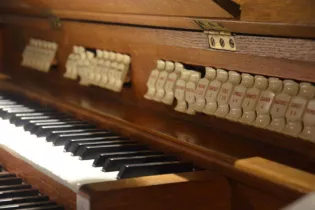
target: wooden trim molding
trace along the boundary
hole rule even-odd
[[[249,173],[266,180],[277,183],[301,192],[306,193],[310,192],[315,191],[315,175],[310,173],[305,172],[282,164],[259,157],[254,157],[252,158],[242,159],[235,161],[235,167],[245,172]]]

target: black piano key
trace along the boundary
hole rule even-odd
[[[27,184],[19,184],[17,185],[8,185],[0,186],[0,191],[16,190],[25,189],[31,189],[31,185]]]
[[[177,161],[171,161],[173,162],[152,163],[136,164],[124,165],[119,172],[117,176],[117,179],[121,179],[137,177],[155,175],[165,174],[172,173],[178,173],[189,172],[194,171],[194,166],[190,163],[185,163]]]
[[[0,192],[0,199],[7,198],[28,196],[34,196],[39,195],[39,191],[35,189],[22,189],[18,190],[13,190]]]
[[[36,117],[32,118],[27,117],[23,118],[20,118],[18,122],[17,120],[15,123],[16,126],[23,126],[25,131],[30,131],[33,127],[35,123],[53,122],[67,121],[74,120],[68,116],[60,116],[56,117],[56,116],[45,115],[45,116]]]
[[[11,209],[9,210],[18,209],[27,209],[36,207],[40,207],[51,206],[56,205],[56,203],[52,201],[39,201],[37,202],[23,203],[7,205],[3,206],[0,206],[0,208],[1,210],[4,209]]]
[[[114,136],[96,137],[84,138],[74,139],[70,139],[66,141],[64,149],[65,152],[70,152],[68,151],[73,150],[71,148],[74,144],[79,143],[95,142],[107,140],[127,140],[128,138],[123,137],[114,135]]]
[[[123,144],[133,144],[137,143],[137,142],[130,140],[115,140],[111,141],[107,141],[93,142],[81,143],[77,143],[73,144],[73,146],[68,150],[73,154],[74,154],[81,148],[83,148],[89,146],[101,146],[106,145]]]
[[[56,112],[54,111],[49,111],[45,112],[38,112],[24,113],[20,113],[16,114],[10,118],[10,123],[17,125],[16,124],[16,123],[21,124],[21,122],[19,121],[21,121],[26,118],[26,119],[30,119],[43,116],[50,115],[56,115]]]
[[[52,206],[38,207],[33,208],[21,209],[22,210],[64,210],[64,207],[58,205],[54,205]]]
[[[47,196],[40,195],[38,196],[28,196],[22,197],[8,198],[0,199],[0,206],[7,205],[23,203],[32,202],[44,201],[48,201],[49,199],[49,197]]]
[[[17,105],[18,105],[15,101],[7,100],[1,100],[0,103],[0,107],[4,106]]]
[[[4,107],[0,107],[0,117],[1,117],[7,113],[20,111],[23,110],[27,110],[25,109],[29,110],[29,108],[24,107],[26,106],[17,105],[13,104],[15,105],[8,105],[10,106],[5,105]]]
[[[99,167],[103,166],[103,165],[107,159],[111,158],[120,157],[128,157],[146,155],[161,155],[164,153],[162,152],[151,150],[144,150],[142,151],[135,151],[121,152],[103,153],[99,154],[93,163],[94,168],[95,167]]]
[[[13,104],[0,104],[0,113],[4,113],[7,109],[20,108],[25,107],[23,105]]]
[[[117,135],[111,132],[112,131],[105,130],[101,130],[97,129],[99,130],[83,132],[71,133],[67,133],[59,135],[54,141],[52,141],[55,146],[57,146],[64,145],[68,140],[73,139],[85,138],[90,137],[88,138],[99,137],[115,136]]]
[[[116,144],[114,145],[95,146],[91,146],[83,147],[77,150],[76,154],[73,155],[78,156],[79,156],[81,160],[85,160],[94,159],[101,153],[112,152],[131,151],[147,150],[149,148],[145,145],[139,144]]]
[[[49,135],[46,136],[46,140],[49,142],[53,142],[57,140],[58,138],[63,136],[64,135],[69,134],[70,136],[72,135],[74,136],[80,133],[91,133],[100,131],[100,130],[96,128],[91,128],[93,129],[79,129],[69,130],[65,130],[51,131]]]
[[[29,133],[36,133],[41,127],[48,126],[56,126],[69,125],[73,125],[85,123],[81,121],[72,120],[66,121],[68,120],[63,121],[65,120],[61,121],[55,122],[48,122],[34,123],[33,122],[32,127],[29,131],[31,132]]]
[[[0,178],[5,178],[12,177],[16,177],[16,175],[12,173],[6,172],[0,172]]]
[[[86,129],[95,128],[95,126],[87,123],[83,123],[81,124],[67,125],[49,126],[43,126],[38,129],[34,132],[31,134],[34,134],[39,137],[44,137],[50,134],[52,130],[53,131],[58,131],[58,130],[62,131],[69,130],[82,129]]]
[[[1,105],[0,106],[1,113],[12,112],[16,112],[30,109],[34,110],[39,109],[44,109],[40,107],[30,106],[29,106],[22,104],[3,104]]]
[[[41,112],[45,111],[49,111],[49,110],[44,108],[42,109],[32,109],[28,108],[24,109],[23,108],[21,109],[15,109],[4,112],[6,113],[0,114],[0,115],[2,118],[3,119],[9,119],[13,116],[15,116],[15,114],[22,113],[32,113],[37,111]]]
[[[145,156],[141,156],[127,157],[123,157],[109,158],[104,164],[102,169],[104,172],[119,171],[121,167],[125,165],[136,164],[144,163],[161,162],[166,162],[175,161],[177,160],[176,157],[172,156],[158,155],[149,155]]]
[[[23,180],[22,182],[22,179],[14,177],[9,177],[5,178],[0,178],[0,186],[3,185],[13,185],[22,184]]]
[[[51,115],[57,114],[56,110],[45,108],[45,109],[38,110],[36,109],[30,109],[35,111],[34,112],[20,113],[15,114],[13,118],[28,117],[36,116]]]

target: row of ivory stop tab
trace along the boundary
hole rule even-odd
[[[64,77],[75,80],[80,76],[80,84],[86,86],[93,85],[108,89],[116,92],[120,92],[127,78],[130,67],[131,59],[129,55],[102,50],[96,50],[96,55],[92,52],[87,50],[83,47],[78,46],[74,46],[73,51],[68,57],[66,64],[66,71]]]
[[[58,43],[48,41],[31,38],[28,44],[24,49],[23,53],[22,54],[22,59],[21,66],[31,68],[40,71],[44,72],[48,72],[51,68],[51,65],[53,65],[58,47]]]
[[[283,80],[272,77],[268,78],[258,75],[254,76],[249,74],[206,67],[205,72],[205,76],[201,79],[201,73],[193,70],[188,70],[180,63],[176,63],[169,61],[157,60],[157,66],[150,74],[147,84],[147,93],[143,96],[147,99],[171,105],[176,98],[177,103],[175,109],[177,111],[193,115],[199,112],[239,122],[301,138],[315,143],[315,88],[312,84],[304,82],[298,83],[292,80]]]

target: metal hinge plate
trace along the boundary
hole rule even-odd
[[[49,21],[52,28],[52,29],[57,30],[61,29],[62,26],[60,18],[54,14],[51,10],[42,10],[42,14],[46,17],[47,17]]]
[[[236,51],[236,44],[234,36],[231,33],[227,32],[210,31],[206,31],[204,32],[208,35],[208,39],[210,48],[219,50]]]
[[[236,51],[236,43],[233,35],[229,32],[227,28],[218,23],[209,21],[207,20],[195,20],[195,23],[199,25],[204,31],[207,34],[209,42],[209,45],[211,49],[223,50],[232,51]]]

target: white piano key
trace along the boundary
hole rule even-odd
[[[25,131],[24,131],[23,127],[16,127],[7,120],[0,120],[0,126],[3,130],[1,134],[0,144],[12,153],[30,164],[50,177],[67,186],[74,191],[77,192],[81,185],[89,183],[115,180],[119,171],[103,173],[100,168],[96,168],[92,166],[93,160],[88,160],[82,161],[76,156],[72,156],[71,153],[64,152],[64,146],[53,146],[52,142],[47,142],[44,137],[40,138]]]

